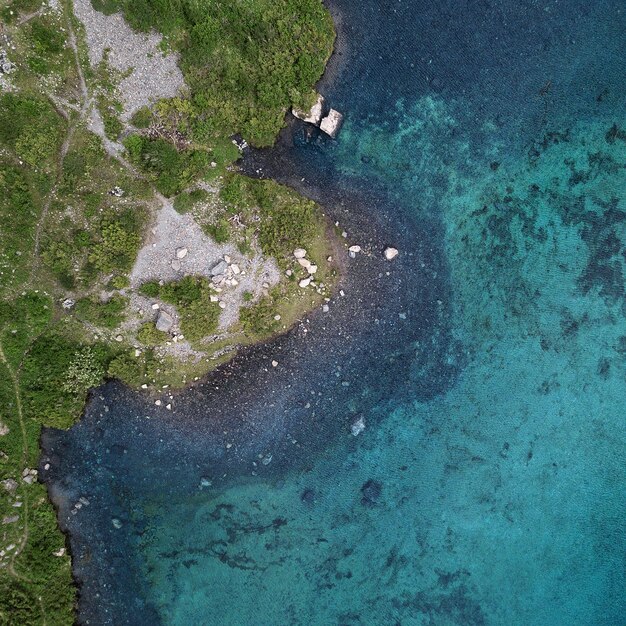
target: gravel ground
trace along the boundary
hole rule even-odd
[[[127,122],[135,111],[162,98],[174,97],[184,85],[184,80],[177,63],[179,57],[175,54],[164,55],[159,47],[162,37],[155,33],[146,34],[133,31],[119,13],[108,16],[94,10],[90,0],[74,0],[74,12],[85,28],[90,61],[93,67],[102,60],[105,49],[109,49],[109,63],[113,68],[122,72],[132,69],[130,75],[122,80],[119,86],[119,92],[124,108],[122,119]]]
[[[267,259],[258,253],[250,257],[242,255],[233,244],[218,244],[205,234],[190,214],[181,215],[175,211],[170,202],[163,200],[163,205],[156,213],[156,218],[144,246],[140,251],[130,276],[131,287],[135,288],[149,280],[161,280],[165,282],[179,279],[186,275],[201,275],[211,278],[210,269],[227,255],[231,258],[231,263],[236,264],[242,272],[237,277],[239,284],[235,286],[224,286],[222,292],[216,294],[226,305],[220,316],[220,330],[226,330],[239,319],[239,307],[243,304],[243,293],[249,291],[257,298],[265,291],[263,283],[272,286],[279,282],[280,273],[273,259]],[[187,251],[185,258],[177,259],[176,250],[185,247]]]

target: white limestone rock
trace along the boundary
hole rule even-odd
[[[320,129],[331,137],[336,138],[340,128],[343,120],[343,116],[340,112],[336,110],[331,108],[327,116],[322,119],[320,125]]]
[[[325,100],[321,94],[317,94],[317,98],[316,101],[308,112],[304,112],[293,108],[292,112],[295,117],[313,125],[319,126],[322,119],[323,107]]]
[[[390,261],[394,259],[398,256],[399,252],[398,249],[391,247],[387,247],[384,251],[384,256],[386,260]]]

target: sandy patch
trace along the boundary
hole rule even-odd
[[[177,64],[178,55],[172,54],[164,55],[159,46],[163,36],[153,32],[149,34],[134,32],[119,13],[108,16],[94,10],[90,0],[74,0],[74,12],[85,28],[90,62],[93,67],[102,61],[105,49],[109,50],[109,62],[111,67],[122,72],[132,70],[128,76],[122,80],[119,86],[119,93],[124,109],[122,119],[127,122],[134,112],[143,106],[152,104],[160,99],[175,96],[184,85],[183,76]]]

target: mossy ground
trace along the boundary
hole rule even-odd
[[[259,302],[247,302],[250,312],[228,337],[202,346],[207,358],[184,361],[158,353],[158,344],[165,338],[152,327],[141,326],[136,340],[147,345],[138,358],[126,340],[115,341],[119,326],[127,316],[128,275],[142,242],[155,202],[155,189],[175,198],[177,210],[188,211],[207,196],[193,186],[199,178],[224,189],[203,227],[216,238],[232,238],[245,251],[258,241],[266,255],[275,256],[283,271],[291,264],[290,250],[304,244],[320,267],[319,276],[329,289],[335,276],[325,259],[329,253],[325,222],[315,205],[270,182],[249,181],[229,171],[240,154],[228,135],[239,132],[258,145],[269,145],[280,128],[286,108],[307,99],[331,51],[333,35],[331,19],[318,1],[259,3],[183,12],[181,5],[110,0],[93,4],[108,11],[122,8],[135,28],[159,27],[168,37],[163,45],[178,47],[191,89],[189,99],[175,98],[133,116],[134,133],[126,138],[127,156],[140,173],[105,152],[102,139],[88,130],[87,118],[93,98],[103,120],[106,138],[118,141],[127,131],[121,121],[115,74],[105,62],[90,69],[80,27],[66,1],[55,10],[34,0],[13,0],[2,3],[0,32],[15,70],[10,76],[11,91],[0,94],[0,427],[8,432],[0,437],[0,480],[5,481],[0,504],[0,570],[0,624],[72,624],[75,598],[69,558],[44,488],[30,471],[38,466],[40,427],[69,428],[81,414],[88,388],[113,375],[133,385],[183,386],[230,357],[237,346],[262,339],[289,327],[305,311],[321,302],[322,292],[301,293],[295,279],[282,281]],[[226,60],[208,76],[200,68],[218,57]],[[224,218],[236,214],[243,229]],[[68,298],[76,303],[68,309],[61,305]],[[228,26],[219,32],[213,27],[220,21]],[[300,221],[295,231],[290,221],[295,215]]]

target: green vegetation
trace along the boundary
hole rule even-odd
[[[189,341],[196,342],[213,333],[217,330],[220,309],[218,305],[210,300],[211,291],[208,280],[203,277],[187,276],[179,281],[167,283],[161,286],[155,282],[149,282],[141,285],[140,292],[150,297],[157,297],[170,304],[176,306],[180,317],[180,327],[183,334]]]
[[[103,302],[93,296],[80,299],[76,304],[76,314],[78,318],[95,326],[110,329],[115,329],[124,320],[127,301],[125,298],[119,295],[115,295],[105,302]]]
[[[138,135],[130,135],[124,141],[130,160],[141,168],[162,194],[166,196],[172,196],[181,191],[200,175],[208,167],[210,160],[209,154],[203,150],[179,150],[169,142],[161,138],[152,139]]]
[[[192,211],[207,232],[220,242],[231,241],[249,253],[259,240],[265,254],[276,254],[281,266],[289,265],[291,247],[303,244],[321,259],[323,228],[311,212],[312,204],[276,184],[245,179],[230,171],[240,152],[230,137],[237,132],[257,146],[272,144],[288,106],[304,106],[331,50],[333,33],[329,15],[318,0],[257,0],[217,3],[207,0],[93,0],[94,7],[109,14],[121,8],[134,26],[143,30],[155,27],[165,34],[164,46],[179,50],[190,94],[140,109],[131,119],[136,134],[125,135],[118,85],[123,75],[111,67],[106,56],[97,68],[88,67],[86,50],[68,3],[61,3],[59,11],[41,11],[40,0],[6,0],[0,9],[3,33],[14,46],[8,54],[17,70],[9,76],[14,90],[0,95],[0,423],[9,433],[0,437],[0,480],[16,480],[17,487],[0,501],[0,516],[19,515],[16,521],[2,525],[0,568],[0,623],[71,625],[75,598],[68,557],[43,485],[22,480],[23,472],[37,467],[41,425],[68,429],[81,414],[88,390],[111,375],[133,386],[169,384],[180,387],[229,357],[237,344],[261,339],[289,324],[319,296],[298,294],[293,282],[276,288],[258,303],[247,292],[240,331],[210,344],[199,342],[217,330],[220,307],[210,299],[211,287],[206,278],[190,277],[161,286],[157,282],[144,284],[139,291],[177,307],[182,331],[208,358],[186,362],[163,352],[167,336],[150,323],[140,327],[136,337],[146,348],[139,352],[110,338],[125,319],[128,307],[129,273],[143,238],[156,191],[174,198],[174,207],[181,213]],[[129,157],[143,177],[106,153],[101,138],[88,130],[87,117],[89,101],[97,103],[108,139],[123,140]],[[224,187],[219,199],[196,187],[199,177]],[[74,29],[79,52],[75,56],[68,29]],[[87,94],[79,81],[80,63],[87,82]],[[60,306],[69,297],[76,305]]]
[[[304,107],[310,104],[312,87],[321,76],[332,49],[334,34],[331,17],[319,0],[257,0],[230,2],[215,2],[208,0],[155,1],[151,0],[95,0],[94,6],[110,11],[120,8],[133,27],[145,31],[154,28],[162,32],[181,53],[181,66],[191,91],[189,123],[189,134],[194,141],[206,144],[215,138],[241,133],[248,141],[258,146],[271,145],[282,125],[285,111],[291,106]]]
[[[188,192],[184,192],[178,195],[174,200],[173,205],[175,210],[182,214],[189,212],[193,207],[197,203],[205,201],[209,196],[208,192],[202,189],[195,189]]]
[[[146,346],[156,346],[165,342],[170,336],[165,332],[158,330],[153,323],[147,323],[142,325],[137,334],[137,339]]]

